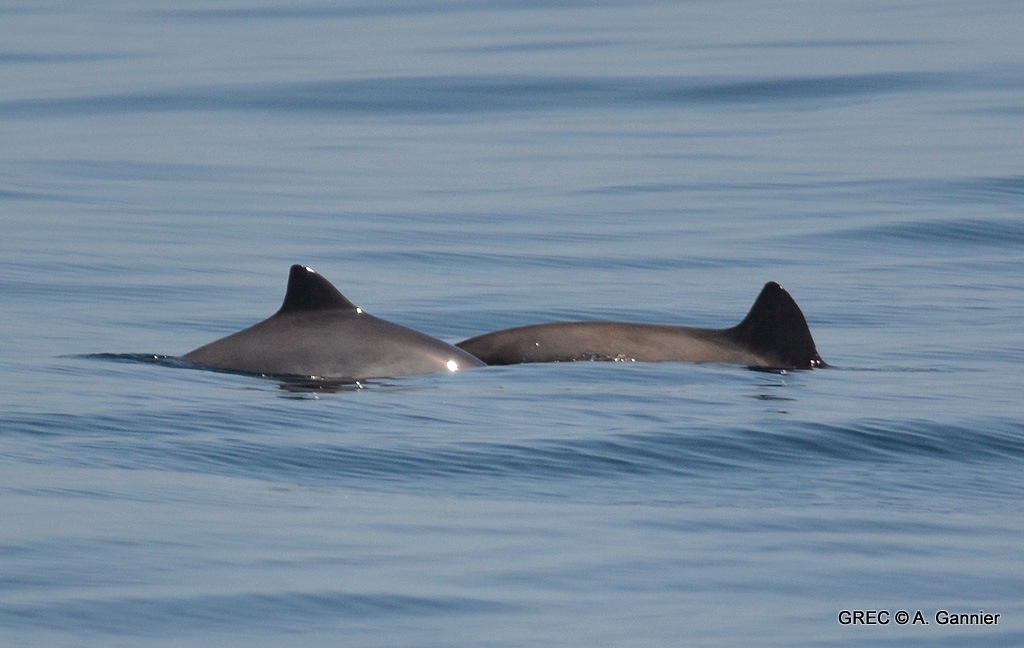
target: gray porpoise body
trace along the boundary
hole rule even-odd
[[[733,363],[768,369],[810,369],[826,366],[818,353],[803,314],[791,296],[777,283],[769,282],[764,287],[748,314],[737,326],[724,329],[717,329],[616,322],[561,322],[518,327],[481,335],[455,344],[490,365],[591,360],[624,361],[676,361]]]
[[[345,298],[331,283],[311,269],[295,264],[290,270],[286,294],[281,308],[270,317],[248,328],[198,348],[184,355],[183,359],[199,367],[264,375],[313,377],[350,381],[441,372],[483,366],[483,362],[454,346],[419,332],[369,315]]]

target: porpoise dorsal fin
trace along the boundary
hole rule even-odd
[[[359,310],[356,306],[340,293],[329,281],[309,267],[296,264],[291,267],[284,301],[276,314],[280,314],[307,311],[332,310],[338,309],[347,310]]]
[[[763,356],[771,363],[779,363],[780,368],[814,368],[826,366],[818,353],[803,313],[788,292],[777,283],[769,282],[764,287],[746,316],[738,325],[728,330],[729,334],[756,353]]]

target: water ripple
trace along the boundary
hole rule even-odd
[[[134,433],[132,421],[119,422],[111,416],[98,416],[88,426],[105,431],[91,435],[81,432],[81,416],[71,439],[67,420],[9,420],[26,435],[51,439],[55,447],[46,454],[53,461],[62,451],[66,462],[93,467],[142,468],[238,475],[256,479],[311,484],[345,481],[360,484],[458,479],[470,476],[552,481],[597,477],[618,478],[640,475],[710,475],[739,470],[770,471],[793,465],[818,466],[852,462],[929,462],[980,463],[1024,460],[1024,424],[998,419],[962,424],[943,424],[927,421],[886,421],[869,419],[842,424],[795,424],[782,431],[768,432],[744,426],[724,429],[666,431],[566,439],[552,438],[515,442],[482,442],[478,440],[355,440],[291,442],[287,437],[246,434],[250,422],[240,421],[220,425],[221,435],[192,434],[179,415],[150,416],[151,430],[145,437]],[[156,434],[162,425],[167,427],[166,434]]]
[[[173,92],[127,93],[67,98],[13,100],[0,103],[0,118],[49,118],[94,114],[172,111],[243,111],[302,112],[386,115],[423,114],[456,114],[507,111],[607,109],[665,105],[742,105],[831,99],[859,95],[915,91],[925,87],[960,86],[971,81],[965,76],[949,73],[906,72],[758,79],[678,77],[584,77],[464,76],[396,77],[320,82],[280,83],[183,88]]]
[[[76,598],[30,603],[4,605],[0,610],[0,623],[6,627],[41,627],[59,629],[69,627],[124,636],[162,636],[179,633],[184,628],[220,628],[242,623],[248,630],[308,631],[311,624],[324,623],[324,619],[352,619],[359,620],[449,615],[477,614],[511,610],[513,606],[488,600],[446,596],[431,597],[392,593],[368,594],[343,591],[320,592],[248,592],[236,594],[183,596],[145,596]]]

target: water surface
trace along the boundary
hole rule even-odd
[[[607,2],[221,3],[198,0],[170,8],[154,3],[10,4],[0,9],[0,296],[0,517],[0,642],[26,646],[536,645],[1015,646],[1024,643],[1022,538],[1024,246],[1024,127],[1024,12],[1014,3]],[[828,370],[776,374],[723,365],[585,363],[486,368],[462,373],[379,380],[346,390],[304,390],[261,379],[138,361],[143,356],[175,356],[264,318],[278,308],[291,263],[314,266],[364,310],[452,342],[497,328],[561,319],[613,319],[715,327],[738,323],[766,280],[780,281],[802,306]],[[929,625],[843,626],[842,610],[922,611]],[[1000,613],[997,625],[955,627],[936,623],[935,611]]]

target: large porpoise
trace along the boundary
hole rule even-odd
[[[308,267],[293,265],[290,270],[285,298],[279,310],[268,318],[250,327],[196,349],[184,355],[183,360],[199,367],[272,376],[313,377],[344,381],[455,371],[467,368],[483,366],[482,362],[468,353],[442,341],[408,328],[369,315],[346,298],[327,280]]]
[[[810,369],[826,366],[816,348],[804,316],[793,298],[778,283],[768,282],[745,317],[736,327],[716,329],[650,324],[611,322],[561,322],[518,327],[481,335],[455,344],[490,365],[589,360],[629,361],[676,361],[732,363],[767,369]]]

